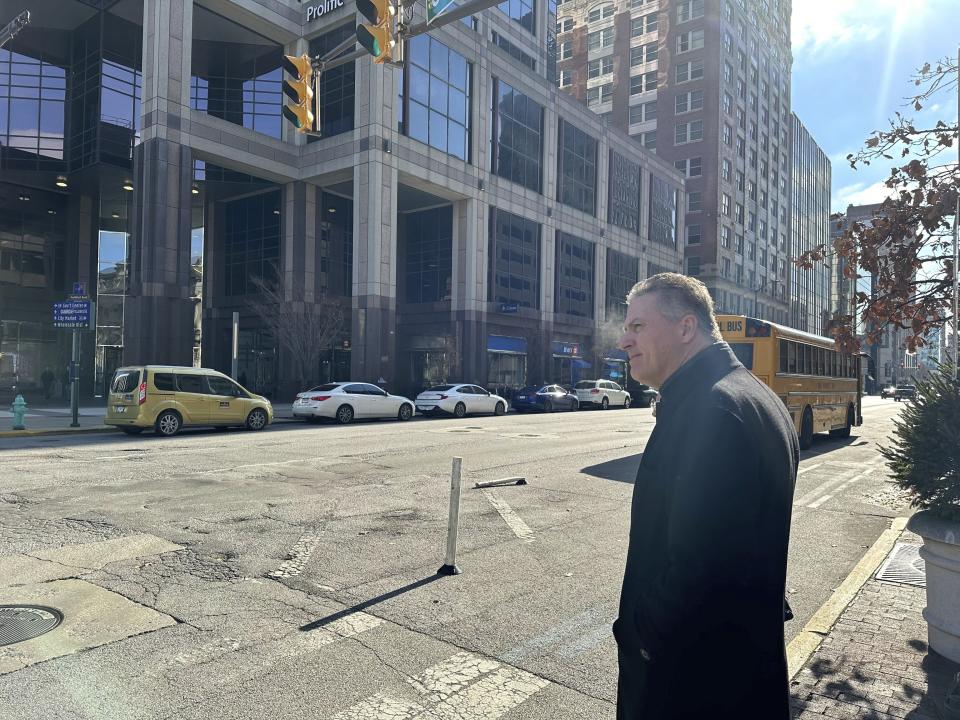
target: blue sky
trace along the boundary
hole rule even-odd
[[[918,114],[904,102],[916,89],[910,77],[924,64],[948,56],[956,58],[960,12],[960,0],[793,0],[792,35],[793,52],[792,107],[832,162],[832,211],[844,211],[847,205],[882,201],[886,193],[882,183],[893,165],[889,160],[852,170],[843,158],[861,148],[871,131],[888,127],[888,120],[898,110],[926,127],[939,119],[955,123],[958,103],[952,90],[940,94]]]

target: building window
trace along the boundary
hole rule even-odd
[[[194,6],[194,28],[204,27],[207,33],[202,40],[196,35],[192,41],[191,88],[191,108],[275,138],[281,137],[281,109],[283,105],[281,61],[283,56],[283,48],[264,37],[202,7]],[[222,41],[222,37],[231,37],[233,41]]]
[[[352,130],[354,126],[355,88],[355,63],[350,62],[323,72],[318,78],[318,100],[320,107],[320,121],[322,136],[328,137]],[[339,27],[310,41],[309,49],[312,56],[323,55],[337,46],[347,38],[355,35],[356,29],[353,23]],[[318,140],[318,138],[309,137],[307,142]]]
[[[686,257],[686,274],[692,276],[699,276],[700,272],[700,257]]]
[[[593,106],[612,101],[613,84],[610,83],[587,88],[587,106]]]
[[[678,84],[703,78],[704,70],[703,59],[682,63],[675,65],[675,73],[676,83]]]
[[[493,173],[538,192],[542,192],[542,168],[544,111],[542,106],[498,78],[494,78],[493,94],[495,99],[492,157],[493,164],[491,169]]]
[[[224,202],[224,268],[225,294],[230,297],[257,293],[257,279],[269,285],[277,282],[280,257],[280,215],[274,212],[281,206],[281,194],[278,189]]]
[[[688,0],[680,3],[677,7],[677,23],[683,23],[698,18],[703,17],[704,13],[704,0]]]
[[[630,95],[635,95],[656,90],[657,86],[657,71],[651,71],[640,75],[635,75],[630,77]]]
[[[688,224],[686,227],[686,245],[697,245],[701,244],[702,236],[701,225],[697,224]]]
[[[66,112],[67,70],[53,63],[40,52],[35,53],[38,57],[0,49],[0,144],[4,152],[4,170],[8,161],[7,151],[15,149],[17,155],[32,155],[27,168],[35,170],[42,166],[64,160],[64,135]],[[139,72],[131,70],[126,76],[117,106],[125,110],[112,120],[104,117],[106,113],[102,100],[108,86],[116,87],[106,77],[102,78],[100,121],[133,131],[139,124]],[[97,134],[91,127],[81,142],[74,142],[78,154],[95,163]],[[4,251],[5,263],[0,269],[5,277],[20,273],[21,264],[14,259],[13,251]],[[91,92],[96,93],[96,67],[94,63],[87,81],[91,87]],[[125,161],[129,161],[131,142],[129,138]],[[89,97],[87,102],[96,107],[96,97]],[[105,73],[107,61],[103,61],[99,69]],[[90,123],[96,125],[96,115]]]
[[[728,115],[732,115],[733,100],[730,94],[725,92],[723,94],[723,98],[722,102],[723,106],[723,112]]]
[[[732,129],[728,124],[724,124],[722,131],[722,140],[725,145],[730,146],[732,143]]]
[[[650,217],[649,237],[651,242],[676,248],[677,240],[676,234],[677,228],[678,189],[655,174],[651,174],[650,191]]]
[[[536,60],[531,56],[524,52],[517,46],[496,32],[492,32],[492,39],[496,46],[506,52],[509,56],[536,73]]]
[[[741,171],[738,170],[736,173],[737,181],[737,189],[742,192],[744,191],[745,183],[745,174]]]
[[[740,203],[735,203],[735,219],[736,223],[742,226],[744,221],[744,206]]]
[[[729,182],[731,178],[732,165],[729,160],[724,158],[721,163],[721,178],[725,181]]]
[[[657,115],[656,110],[656,101],[651,101],[637,105],[629,106],[629,123],[632,124],[651,121],[656,119]]]
[[[594,289],[595,247],[591,242],[557,230],[556,239],[556,281],[554,310],[558,313],[590,318],[594,316]]]
[[[560,70],[559,79],[559,84],[560,88],[572,86],[572,71],[568,69]]]
[[[608,320],[612,314],[619,319],[625,316],[626,309],[625,300],[628,293],[638,281],[638,258],[608,248],[606,255],[606,305]]]
[[[744,251],[744,236],[741,234],[735,234],[735,240],[736,244],[735,249],[736,253],[742,255]]]
[[[721,193],[721,214],[727,217],[731,216],[731,209],[732,201],[731,196],[725,193]]]
[[[491,302],[515,304],[535,309],[540,307],[539,263],[540,255],[540,224],[496,208],[491,208],[490,215],[489,272],[490,276],[488,298]]]
[[[472,82],[472,66],[465,58],[431,36],[422,34],[409,40],[405,76],[405,116],[404,131],[408,136],[465,161],[470,162],[470,98]]]
[[[721,226],[721,244],[723,248],[729,249],[731,245],[731,229],[727,226]],[[728,276],[729,274],[729,260],[726,260],[727,264]]]
[[[607,4],[592,8],[588,14],[588,22],[592,23],[611,18],[614,14],[614,8],[612,4]]]
[[[727,85],[731,84],[732,80],[732,67],[729,62],[724,62],[723,73],[723,80]]]
[[[656,61],[658,57],[657,42],[652,42],[630,48],[630,63],[631,67],[635,67],[645,63]]]
[[[572,40],[568,40],[560,43],[560,59],[563,60],[571,59],[573,56],[573,44]]]
[[[640,191],[641,183],[640,166],[636,163],[611,150],[608,189],[608,222],[633,232],[639,232],[640,226]]]
[[[679,145],[702,140],[703,134],[703,120],[698,120],[688,123],[680,123],[675,126],[675,145]]]
[[[588,61],[588,79],[595,79],[613,72],[613,58],[609,56],[601,59]]]
[[[729,258],[723,258],[722,273],[723,278],[729,278],[731,273],[731,262]],[[724,291],[724,295],[726,294]]]
[[[703,48],[704,44],[704,31],[702,30],[694,30],[682,33],[677,36],[677,53],[679,54]]]
[[[687,198],[687,212],[690,213],[701,212],[702,197],[702,193],[698,191],[688,191],[686,196]]]
[[[675,161],[675,168],[681,172],[686,178],[702,176],[702,157],[698,156],[687,159],[683,159]]]
[[[657,134],[656,130],[643,133],[642,139],[644,148],[649,151],[655,151],[656,147],[656,140]]]
[[[675,97],[675,114],[681,114],[694,111],[702,110],[703,104],[704,94],[702,90],[698,90],[680,94]]]
[[[569,17],[563,18],[558,21],[557,28],[557,33],[569,32],[573,30],[574,26],[574,19]]]
[[[560,119],[558,156],[559,164],[558,201],[594,216],[596,209],[596,192],[597,140],[573,125]]]
[[[507,0],[499,4],[498,8],[530,33],[535,35],[535,21],[536,9],[535,0]]]
[[[407,303],[424,303],[450,300],[451,292],[453,211],[451,204],[443,207],[406,214],[405,239],[406,258],[405,263],[405,298]]]
[[[631,37],[635,38],[645,34],[656,32],[658,25],[658,18],[657,13],[651,13],[643,16],[637,17],[631,19]]]
[[[608,27],[600,30],[588,33],[588,50],[592,51],[612,46],[614,41],[614,27]]]

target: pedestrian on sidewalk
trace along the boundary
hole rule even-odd
[[[642,281],[631,289],[620,347],[629,355],[631,377],[660,391],[655,427],[644,449],[633,492],[630,536],[618,618],[613,627],[619,650],[618,720],[737,720],[748,717],[781,720],[791,717],[783,625],[786,569],[793,492],[799,458],[798,438],[782,401],[741,364],[720,335],[708,289],[697,279],[666,272]]]

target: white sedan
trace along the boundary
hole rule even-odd
[[[495,415],[503,415],[507,408],[507,401],[503,398],[475,385],[465,384],[435,386],[419,394],[416,399],[416,409],[423,414],[444,413],[460,418],[472,413],[491,413]]]
[[[334,419],[341,424],[349,424],[353,419],[380,418],[394,418],[404,421],[410,419],[414,413],[414,404],[409,398],[389,394],[378,386],[366,383],[341,382],[321,385],[304,392],[298,393],[292,408],[293,416],[310,422],[322,418]]]

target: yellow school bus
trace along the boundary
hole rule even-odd
[[[839,352],[833,339],[820,336],[745,316],[718,315],[717,320],[723,337],[742,363],[781,398],[791,415],[803,450],[810,447],[814,433],[827,432],[836,437],[849,437],[852,426],[862,425],[860,366],[859,356]]]

